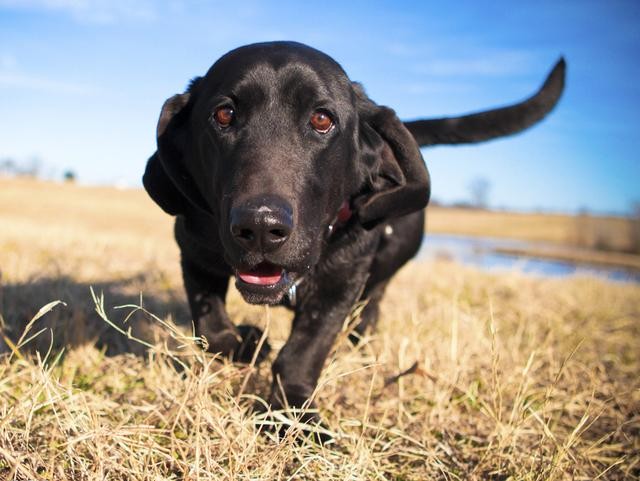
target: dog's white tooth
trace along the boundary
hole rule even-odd
[[[384,229],[384,233],[387,237],[388,236],[392,235],[394,231],[392,226],[390,225],[386,225]]]

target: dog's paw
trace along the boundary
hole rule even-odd
[[[234,361],[242,363],[249,363],[251,362],[264,334],[262,330],[252,325],[241,325],[236,328],[241,337],[241,341],[234,351],[233,356]],[[261,362],[267,357],[271,350],[268,340],[265,338],[256,357],[256,364]]]
[[[274,409],[273,407],[267,408],[263,403],[256,403],[253,410],[258,414],[256,418],[256,423],[262,432],[274,438],[279,441],[289,438],[294,439],[296,443],[301,444],[306,442],[310,442],[321,445],[328,445],[335,442],[335,435],[323,421],[316,409],[312,408],[303,409],[295,408],[281,409],[283,408]]]

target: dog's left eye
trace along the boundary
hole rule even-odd
[[[323,110],[317,110],[312,114],[310,119],[310,123],[313,129],[322,134],[328,133],[332,129],[334,125],[333,119],[329,113]]]
[[[234,109],[228,106],[218,107],[214,113],[213,117],[220,127],[226,128],[231,124],[234,118],[235,114]]]

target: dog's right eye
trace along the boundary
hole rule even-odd
[[[334,126],[334,122],[332,117],[327,111],[323,110],[317,110],[311,115],[310,122],[313,129],[317,132],[321,134],[325,134],[329,132]]]
[[[228,106],[224,106],[216,109],[213,116],[216,122],[220,127],[225,128],[229,126],[232,122],[234,118],[235,114],[234,109]]]

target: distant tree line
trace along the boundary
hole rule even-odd
[[[42,161],[37,157],[33,157],[26,161],[17,161],[11,158],[4,158],[0,159],[0,174],[11,176],[30,177],[39,177],[42,169]]]
[[[0,176],[38,178],[54,178],[58,175],[44,174],[43,163],[39,157],[35,156],[25,160],[21,160],[19,161],[10,157],[0,158]],[[75,171],[68,169],[63,172],[62,179],[68,182],[75,182],[77,176],[76,175]]]

